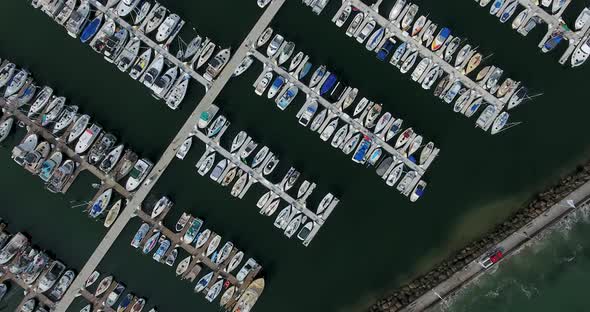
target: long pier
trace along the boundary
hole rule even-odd
[[[274,0],[267,7],[264,12],[223,70],[211,85],[208,91],[191,114],[148,176],[147,179],[135,193],[128,204],[128,208],[124,209],[110,229],[106,234],[82,269],[62,299],[56,306],[55,312],[65,312],[74,299],[76,294],[101,261],[129,221],[135,214],[135,210],[139,208],[157,180],[170,163],[183,142],[192,132],[196,121],[202,112],[209,108],[231,77],[235,69],[246,55],[250,47],[268,26],[286,0]]]
[[[114,20],[121,26],[140,39],[145,44],[159,54],[163,55],[166,59],[181,69],[186,73],[188,73],[196,80],[208,89],[211,87],[211,83],[198,73],[189,65],[181,61],[174,56],[166,49],[161,45],[157,44],[148,37],[139,29],[131,25],[126,21],[115,13],[112,9],[109,9],[102,5],[96,0],[88,0],[88,2],[98,10],[110,18]]]
[[[494,120],[500,113],[503,109],[506,103],[493,95],[477,83],[446,62],[438,53],[432,51],[427,47],[422,45],[421,42],[405,33],[387,18],[378,13],[378,6],[372,7],[367,5],[360,0],[342,0],[343,4],[336,14],[337,17],[347,6],[352,5],[371,17],[380,25],[386,28],[390,33],[394,35],[400,40],[409,44],[414,48],[419,51],[422,57],[431,59],[433,63],[439,65],[441,69],[451,76],[451,81],[458,80],[466,87],[475,91],[488,103],[493,105],[497,108],[495,113],[490,120]],[[484,131],[491,125],[490,121]]]
[[[104,186],[111,187],[125,198],[130,198],[130,193],[125,188],[114,180],[113,177],[108,175],[101,171],[96,167],[88,163],[87,160],[79,155],[62,140],[58,140],[49,130],[36,123],[19,110],[12,105],[9,105],[8,103],[4,98],[0,97],[0,106],[8,113],[26,125],[31,131],[40,135],[45,140],[56,147],[56,149],[61,151],[71,159],[79,164],[79,170],[87,170],[101,180]]]
[[[265,67],[269,67],[274,71],[286,78],[291,77],[287,83],[291,83],[298,87],[302,91],[315,99],[323,106],[328,109],[346,123],[350,125],[356,130],[369,137],[386,151],[402,160],[406,166],[417,172],[420,176],[424,174],[426,170],[433,160],[438,154],[440,150],[436,148],[431,155],[426,163],[422,166],[416,164],[408,159],[385,141],[385,140],[366,128],[357,120],[352,118],[341,110],[336,104],[331,103],[321,96],[315,91],[297,79],[257,50],[250,51],[254,57],[263,63]]]

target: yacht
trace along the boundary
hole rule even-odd
[[[337,27],[342,27],[345,22],[347,21],[351,14],[352,10],[352,6],[349,5],[342,11],[335,22],[335,23]]]
[[[78,106],[74,105],[70,106],[66,106],[61,116],[54,126],[52,132],[55,134],[65,129],[73,122],[76,117],[77,112],[78,110]]]
[[[281,97],[277,98],[277,104],[278,108],[282,110],[286,109],[296,96],[297,95],[299,90],[297,86],[294,85],[290,85]]]
[[[299,118],[299,123],[306,128],[313,117],[316,113],[318,108],[318,104],[317,101],[313,100],[308,104],[306,108],[302,114]]]
[[[292,55],[294,51],[295,46],[294,42],[289,41],[284,44],[279,54],[277,61],[277,63],[279,66],[285,63]]]
[[[275,35],[267,48],[266,52],[268,57],[271,58],[275,56],[285,40],[283,36],[279,34],[275,34]]]
[[[172,87],[166,98],[166,104],[172,109],[177,109],[180,104],[183,100],[186,94],[188,86],[190,82],[191,76],[187,74],[181,76],[179,81],[176,85]]]
[[[364,19],[364,13],[362,12],[360,12],[356,14],[351,23],[348,27],[346,33],[346,34],[348,37],[352,37],[357,31]]]
[[[94,142],[102,130],[101,126],[97,124],[93,124],[83,132],[78,141],[75,147],[75,151],[77,154],[81,154],[87,151],[88,149]]]
[[[41,121],[41,125],[44,126],[44,127],[57,120],[61,115],[65,106],[65,101],[66,101],[65,97],[57,97],[52,100],[47,109],[46,113],[42,115]]]
[[[108,38],[105,47],[103,51],[104,57],[105,60],[110,63],[114,63],[118,58],[124,49],[130,35],[126,28],[120,28],[118,31]]]
[[[80,35],[80,39],[82,43],[85,43],[91,40],[95,35],[98,31],[102,23],[103,16],[102,14],[98,14],[92,21],[85,26]]]
[[[230,58],[231,54],[230,49],[228,48],[222,50],[218,52],[214,58],[209,63],[205,72],[204,77],[209,81],[211,81],[217,77],[223,68],[228,62]]]
[[[106,297],[104,304],[109,307],[113,307],[114,305],[120,297],[126,288],[126,286],[125,285],[121,283],[117,283],[117,285]]]
[[[90,116],[85,114],[78,117],[70,130],[67,141],[68,144],[72,142],[79,137],[80,137],[86,128],[89,122],[90,118]]]
[[[159,25],[158,30],[156,36],[156,41],[159,42],[163,42],[169,37],[176,27],[180,21],[180,17],[176,14],[170,14],[163,22],[163,23]]]
[[[90,14],[90,4],[86,1],[82,1],[79,6],[72,14],[68,20],[67,20],[65,28],[66,28],[67,32],[71,37],[75,38],[79,35],[87,21]]]
[[[9,117],[0,124],[0,142],[4,141],[6,139],[10,132],[12,128],[14,122],[14,118],[10,117]]]
[[[97,143],[93,145],[88,154],[88,162],[91,164],[97,164],[100,162],[116,143],[117,139],[113,134],[107,133],[100,138]]]
[[[178,150],[176,154],[176,157],[179,159],[183,160],[190,149],[190,148],[192,144],[192,137],[188,137],[183,143]]]
[[[29,75],[28,71],[22,69],[16,73],[8,83],[5,90],[4,95],[5,99],[12,95],[17,93],[25,84]]]
[[[146,177],[153,166],[153,165],[148,159],[142,158],[136,163],[131,171],[128,179],[126,184],[126,188],[128,191],[132,191],[136,190]]]
[[[110,151],[104,158],[101,162],[99,166],[100,170],[106,173],[109,173],[115,166],[119,160],[122,154],[124,148],[124,144],[120,144],[120,145]]]
[[[165,73],[157,78],[151,87],[151,89],[154,94],[156,98],[164,98],[175,82],[178,75],[178,71],[179,71],[178,67],[174,66],[169,68]]]
[[[166,16],[166,9],[164,6],[160,5],[151,15],[152,16],[145,17],[148,19],[146,24],[145,33],[148,34],[150,33],[160,26],[160,25],[164,20]]]
[[[251,56],[246,56],[242,61],[238,67],[236,69],[233,74],[234,77],[236,77],[242,74],[243,73],[253,64],[254,60]]]
[[[589,20],[590,22],[590,8],[586,7],[585,7],[576,19],[575,23],[574,24],[574,29],[576,30],[580,30],[584,28],[584,27]]]
[[[195,69],[197,69],[204,65],[211,57],[212,56],[216,46],[213,42],[208,42],[207,44],[202,50],[199,56]]]
[[[154,84],[155,81],[162,71],[164,66],[165,60],[163,55],[157,55],[154,60],[150,65],[145,71],[145,72],[141,79],[142,82],[146,87],[151,88],[152,84]]]
[[[12,237],[8,242],[0,251],[0,264],[5,264],[12,260],[17,253],[22,249],[29,244],[28,238],[23,234],[19,232]]]
[[[98,196],[91,206],[89,210],[89,216],[92,218],[96,218],[102,214],[106,209],[111,199],[112,195],[112,188],[108,188],[110,189],[105,190],[102,194]]]
[[[256,86],[255,90],[255,94],[259,95],[260,96],[263,94],[269,85],[273,77],[273,73],[272,71],[268,71],[264,76],[258,83]]]
[[[152,54],[152,50],[151,48],[146,50],[141,54],[139,56],[132,67],[131,68],[129,74],[130,75],[132,79],[137,80],[144,73],[148,66],[150,62]]]
[[[154,219],[158,217],[164,210],[165,209],[172,206],[173,204],[171,200],[166,196],[162,196],[155,204],[152,210],[151,214],[151,218]]]
[[[43,181],[48,182],[51,177],[55,171],[60,165],[62,161],[63,157],[62,153],[58,151],[56,151],[46,160],[41,164],[41,168],[39,174],[39,176]]]
[[[201,129],[203,129],[207,127],[212,119],[213,119],[219,110],[219,107],[213,104],[211,104],[208,109],[204,111],[200,114],[199,119],[197,123],[197,127]]]
[[[362,44],[372,32],[374,29],[376,25],[376,21],[371,18],[368,22],[364,24],[363,28],[361,30],[356,36],[356,38],[357,42]]]
[[[270,39],[273,33],[273,29],[270,27],[269,27],[265,29],[265,30],[260,36],[257,41],[256,46],[256,47],[260,47],[267,43]]]
[[[10,82],[16,70],[16,65],[12,63],[9,63],[0,70],[0,88],[5,86],[8,82]]]
[[[53,174],[49,180],[47,187],[48,190],[53,193],[57,193],[61,191],[64,185],[69,179],[73,173],[76,167],[76,163],[71,160],[66,160]]]
[[[587,59],[590,54],[590,38],[587,40],[582,44],[577,46],[571,58],[571,65],[572,67],[576,67],[582,65]]]
[[[140,0],[121,0],[118,4],[116,10],[118,16],[124,17],[131,13],[140,2]]]
[[[392,8],[389,13],[388,19],[393,22],[399,15],[406,4],[406,0],[397,0]]]
[[[418,5],[414,4],[412,4],[407,11],[407,12],[401,21],[400,26],[401,30],[405,32],[409,30],[411,27],[415,17],[419,9]]]
[[[412,202],[416,202],[423,194],[427,184],[425,181],[421,180],[420,180],[414,189],[411,195],[410,196],[410,201]]]
[[[365,46],[367,50],[372,51],[373,51],[382,40],[384,36],[385,30],[385,28],[381,27],[373,33],[369,38]]]
[[[50,289],[57,281],[57,280],[66,269],[65,265],[59,261],[55,260],[51,264],[47,270],[39,277],[39,281],[37,285],[37,291],[42,293]]]

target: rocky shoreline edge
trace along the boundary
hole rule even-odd
[[[556,184],[550,187],[545,191],[538,194],[526,205],[514,213],[506,220],[495,227],[478,239],[469,244],[450,257],[438,264],[428,272],[418,277],[379,300],[370,307],[369,312],[392,312],[399,311],[410,304],[421,296],[452,276],[456,272],[460,271],[469,263],[479,258],[483,254],[528,223],[541,215],[552,206],[562,200],[569,194],[590,180],[590,163],[577,167],[575,172],[563,178]]]

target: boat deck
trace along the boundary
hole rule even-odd
[[[133,195],[128,205],[129,208],[123,210],[88,260],[62,299],[56,306],[55,312],[65,312],[74,299],[76,293],[84,284],[87,279],[97,267],[129,221],[134,215],[134,210],[141,205],[162,173],[169,165],[183,142],[192,132],[196,121],[202,112],[209,108],[231,77],[235,69],[246,55],[251,44],[256,41],[261,34],[268,26],[286,0],[274,0],[267,7],[257,22],[220,74],[217,79],[212,82],[208,91],[188,118],[185,123],[165,151],[148,176],[146,180]]]

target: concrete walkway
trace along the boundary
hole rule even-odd
[[[585,205],[590,199],[590,181],[568,195],[567,197],[551,207],[543,214],[539,216],[502,241],[496,246],[504,249],[504,260],[508,257],[521,246],[543,230],[566,215],[576,210],[572,206],[572,202],[577,206]],[[409,305],[401,310],[403,312],[411,312],[422,311],[435,304],[443,298],[452,294],[470,281],[487,271],[477,261],[473,261],[462,270],[456,273],[446,280],[420,297]],[[484,256],[483,254],[478,260]],[[494,265],[502,265],[500,263]]]
[[[200,114],[212,104],[231,77],[235,69],[246,55],[251,44],[256,41],[261,34],[268,26],[286,0],[274,0],[266,9],[238,49],[234,52],[233,56],[197,106],[154,167],[144,184],[132,195],[131,200],[95,250],[62,299],[56,306],[55,312],[65,312],[74,299],[76,294],[104,257],[131,218],[135,215],[135,209],[140,208],[143,201],[147,196],[162,173],[167,167],[175,156],[177,150],[193,130],[195,124]]]

